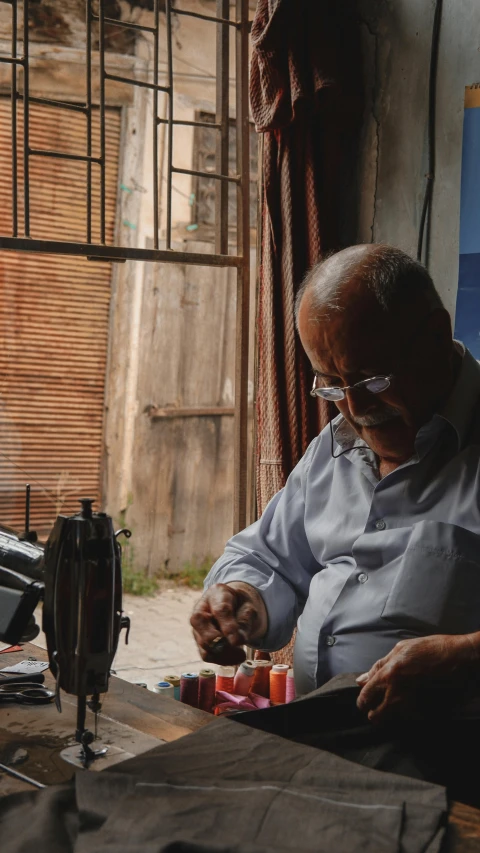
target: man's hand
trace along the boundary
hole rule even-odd
[[[241,663],[245,658],[245,653],[239,646],[258,641],[267,633],[268,621],[266,609],[262,598],[255,588],[248,584],[240,582],[233,582],[228,584],[217,584],[207,589],[195,607],[190,620],[195,638],[202,657],[206,661],[224,665]],[[228,643],[220,654],[213,654],[211,648],[213,641],[223,637]]]
[[[368,713],[368,718],[373,722],[383,721],[397,714],[403,717],[417,715],[421,707],[418,701],[418,692],[425,688],[455,686],[455,681],[480,663],[479,650],[480,634],[468,635],[435,635],[423,638],[410,639],[399,642],[387,656],[376,662],[369,672],[358,677],[357,682],[363,688],[357,700],[359,709]]]

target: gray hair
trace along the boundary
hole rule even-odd
[[[346,308],[341,296],[343,286],[355,276],[361,278],[384,312],[390,313],[402,307],[414,306],[419,298],[431,310],[443,308],[443,303],[428,272],[424,266],[399,249],[385,245],[377,245],[359,258],[359,252],[348,250],[326,256],[309,270],[298,291],[295,301],[295,319],[297,327],[300,307],[303,297],[309,289],[312,293],[312,308],[337,312]],[[328,266],[331,258],[337,258],[334,274],[329,276]]]

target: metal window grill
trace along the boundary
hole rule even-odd
[[[23,0],[23,22],[19,21],[17,0],[0,0],[11,7],[11,56],[0,56],[0,63],[11,64],[11,116],[12,234],[0,236],[0,249],[27,252],[85,256],[90,260],[123,262],[133,260],[221,267],[235,267],[237,271],[234,460],[234,530],[242,529],[246,525],[247,486],[248,353],[250,232],[249,213],[248,14],[248,0],[235,0],[235,19],[230,19],[230,0],[216,0],[215,16],[174,7],[172,0],[164,0],[166,31],[167,85],[159,85],[160,0],[153,1],[153,26],[111,18],[105,15],[105,0],[98,0],[98,13],[94,13],[91,0],[86,0],[85,103],[75,103],[30,95],[29,0]],[[108,80],[134,87],[145,87],[152,91],[153,103],[152,147],[154,184],[153,189],[153,249],[105,245],[106,172],[105,87]],[[174,85],[172,39],[172,14],[209,21],[216,29],[216,121],[208,126],[217,132],[215,173],[177,167],[173,160],[173,130],[176,125],[195,127],[207,125],[202,121],[176,120],[174,116]],[[47,158],[62,158],[86,164],[86,217],[84,242],[67,242],[53,239],[35,239],[31,237],[30,208],[30,160],[31,156]],[[172,177],[176,173],[216,180],[215,219],[215,252],[203,254],[176,250],[172,245]],[[41,104],[61,110],[72,110],[84,114],[86,121],[86,149],[84,155],[35,148],[30,145],[29,117],[31,104]],[[106,67],[105,25],[149,33],[153,41],[153,71],[151,82],[110,73]],[[233,28],[235,35],[236,94],[236,175],[229,174],[229,31]],[[158,128],[163,123],[167,127],[165,248],[160,248],[159,233]],[[234,183],[237,188],[237,238],[236,254],[229,254],[228,183]],[[93,195],[92,190],[92,168],[94,164],[100,169],[99,211],[100,243],[92,242]],[[19,216],[18,112],[21,104],[23,115],[23,217]],[[93,39],[91,27],[95,23],[98,28],[98,108],[93,99],[92,72]],[[92,114],[95,108],[99,114],[100,142],[98,157],[93,154]],[[158,117],[158,92],[166,93],[168,107],[167,118]],[[19,28],[23,29],[23,54],[18,55]],[[19,68],[22,72],[22,87],[19,86]]]

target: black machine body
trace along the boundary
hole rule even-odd
[[[51,670],[57,679],[57,685],[67,692],[82,697],[107,692],[110,670],[116,651],[120,632],[123,627],[129,629],[129,618],[122,615],[121,549],[114,532],[112,519],[104,513],[92,511],[92,500],[83,499],[80,513],[71,517],[58,516],[45,548],[44,565],[44,582],[43,629],[46,635]]]

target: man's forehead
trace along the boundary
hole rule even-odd
[[[339,371],[351,374],[372,370],[387,369],[399,348],[395,336],[390,328],[381,328],[378,323],[352,325],[343,323],[339,312],[334,321],[331,319],[310,328],[308,334],[303,337],[302,341],[313,368],[320,373],[327,375],[338,375]]]

